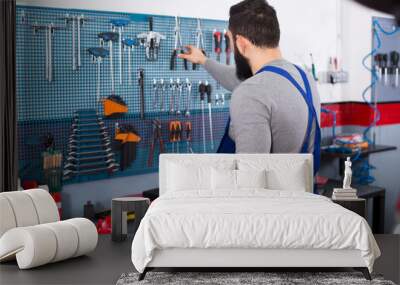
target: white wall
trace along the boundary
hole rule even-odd
[[[270,0],[269,2],[276,8],[281,25],[282,35],[281,46],[285,57],[297,64],[311,66],[310,53],[314,55],[316,65],[319,70],[326,70],[329,57],[336,56],[341,57],[340,24],[340,0],[304,0],[300,1],[286,0]],[[93,1],[71,0],[17,0],[17,4],[22,5],[44,6],[60,8],[97,10],[166,15],[178,15],[183,16],[227,20],[230,6],[240,1],[238,0],[170,0],[166,1],[160,0],[99,0]],[[341,101],[341,85],[334,86],[323,84],[318,87],[323,102]]]
[[[372,17],[379,16],[389,17],[391,16],[364,7],[350,0],[342,0],[342,30],[343,40],[342,42],[343,48],[344,68],[350,72],[350,83],[343,86],[343,98],[346,101],[363,101],[362,96],[362,92],[371,83],[371,77],[369,72],[362,65],[362,59],[371,51],[372,45],[372,30],[371,32]],[[367,98],[370,99],[370,93],[369,91]]]
[[[17,4],[22,5],[41,6],[71,9],[82,9],[93,10],[110,11],[132,13],[154,14],[161,15],[174,15],[178,14],[181,16],[206,18],[224,20],[228,19],[229,7],[239,1],[237,0],[200,0],[202,1],[194,0],[17,0]]]

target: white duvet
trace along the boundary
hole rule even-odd
[[[360,216],[334,203],[325,197],[304,192],[276,191],[261,189],[239,190],[241,191],[226,192],[219,190],[215,192],[194,191],[174,192],[165,194],[153,202],[142,221],[134,238],[132,246],[132,261],[136,269],[141,273],[152,258],[155,249],[175,248],[248,248],[299,249],[359,249],[367,267],[372,271],[374,260],[381,254],[367,222]]]

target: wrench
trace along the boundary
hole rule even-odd
[[[171,91],[170,104],[170,111],[169,109],[170,114],[175,114],[175,91],[176,87],[175,83],[171,77],[169,87]]]
[[[164,79],[160,79],[161,96],[161,104],[160,111],[163,112],[164,112],[164,108],[165,94],[165,88]]]
[[[186,78],[186,87],[188,92],[187,97],[186,108],[185,115],[186,117],[190,117],[191,100],[191,97],[192,85],[188,78]]]
[[[179,78],[177,78],[176,83],[178,90],[178,98],[176,114],[179,115],[181,115],[181,100],[183,88],[183,84],[181,83]]]
[[[158,96],[159,96],[158,92],[159,90],[159,86],[156,79],[154,77],[153,82],[153,92],[154,90],[153,94],[154,98],[153,96],[153,108],[154,110],[158,109],[159,100]]]

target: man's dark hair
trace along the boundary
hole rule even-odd
[[[279,24],[275,9],[264,0],[244,0],[230,8],[229,28],[233,35],[233,36],[240,35],[248,39],[255,45],[259,47],[275,48],[279,46],[280,36],[280,31]]]

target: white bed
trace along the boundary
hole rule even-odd
[[[226,155],[183,155],[165,154],[160,156],[160,197],[153,202],[141,223],[132,244],[132,261],[137,270],[142,273],[140,279],[144,278],[145,272],[152,268],[193,267],[235,267],[239,268],[270,267],[351,267],[361,269],[367,279],[372,269],[374,261],[381,254],[367,223],[362,217],[331,202],[328,198],[313,194],[312,157],[304,154]],[[228,183],[230,177],[234,177],[235,186]],[[258,184],[266,182],[263,188]]]

